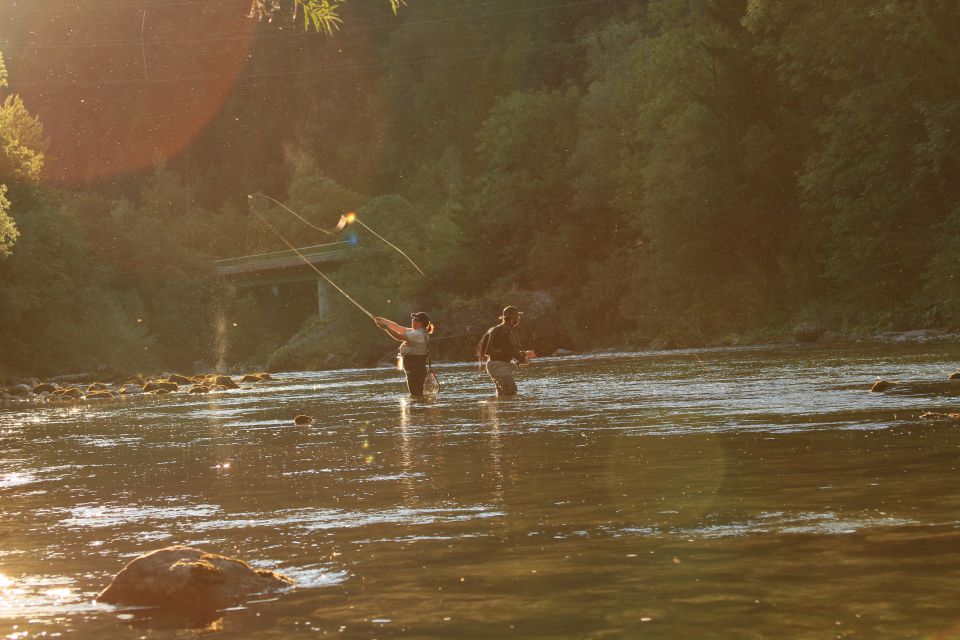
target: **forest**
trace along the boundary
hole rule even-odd
[[[138,372],[262,366],[274,371],[373,365],[394,345],[348,302],[332,297],[330,314],[319,318],[313,283],[246,289],[216,275],[215,260],[284,249],[255,212],[301,247],[329,239],[271,203],[247,199],[254,192],[269,194],[318,226],[332,227],[349,210],[411,254],[427,277],[359,228],[356,251],[329,276],[376,314],[404,321],[411,311],[427,310],[439,328],[436,340],[445,359],[470,359],[478,336],[508,303],[524,308],[526,341],[537,351],[712,345],[787,336],[801,323],[838,332],[960,327],[960,179],[960,46],[960,4],[946,0],[898,0],[816,3],[793,0],[410,0],[394,14],[384,1],[353,0],[342,7],[343,26],[329,35],[293,22],[250,17],[248,0],[159,2],[41,0],[0,12],[0,375],[47,375],[77,371]]]

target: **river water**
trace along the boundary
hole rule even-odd
[[[491,399],[491,385],[465,364],[440,368],[445,390],[434,403],[406,400],[398,373],[382,370],[281,374],[275,381],[210,397],[145,397],[99,404],[10,409],[0,412],[0,638],[181,638],[216,632],[220,637],[470,638],[960,638],[960,425],[916,419],[923,409],[953,409],[960,399],[883,396],[866,391],[875,379],[942,379],[955,369],[960,351],[948,344],[893,347],[712,350],[545,359],[522,371],[520,399]],[[174,543],[199,546],[284,572],[301,582],[295,591],[255,600],[184,629],[185,621],[95,604],[93,598],[125,562],[141,553]],[[318,418],[310,427],[294,426],[291,419],[302,412]]]

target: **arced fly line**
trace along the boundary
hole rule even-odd
[[[249,194],[248,199],[251,199],[256,196],[264,198],[272,202],[281,207],[312,228],[328,235],[334,235],[331,231],[321,228],[313,224],[290,208],[279,201],[265,194],[259,192],[254,194]]]
[[[375,316],[367,310],[359,303],[321,271],[312,263],[272,225],[267,221],[265,217],[258,212],[254,206],[249,207],[259,219],[268,228],[291,250],[298,256],[313,270],[322,278],[367,316],[371,319],[375,319]],[[250,194],[247,198],[252,201],[254,194]]]
[[[403,251],[397,246],[385,238],[360,220],[355,212],[349,212],[341,217],[337,227],[338,231],[346,227],[346,226],[355,222],[359,224],[385,243],[394,249],[408,261],[422,276],[426,277],[426,275],[420,267]]]

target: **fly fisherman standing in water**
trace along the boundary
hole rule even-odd
[[[496,385],[498,397],[514,396],[518,393],[514,379],[513,360],[519,365],[524,365],[537,355],[532,351],[521,350],[515,328],[519,323],[522,313],[515,306],[507,306],[500,317],[501,322],[487,331],[478,345],[477,354],[481,367],[485,363],[487,372]]]
[[[403,343],[400,348],[399,355],[402,360],[402,367],[406,375],[407,384],[410,395],[416,398],[422,398],[424,394],[424,384],[427,374],[427,366],[429,354],[429,335],[433,333],[435,327],[430,321],[428,314],[424,312],[411,313],[411,328],[403,327],[385,318],[379,317],[374,318],[375,323],[393,338]]]

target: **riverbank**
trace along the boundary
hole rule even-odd
[[[0,387],[0,405],[110,400],[141,395],[165,395],[178,392],[193,395],[222,392],[240,389],[242,385],[269,381],[273,378],[266,372],[244,374],[236,378],[220,374],[213,374],[186,376],[179,374],[168,374],[146,378],[139,376],[127,377],[109,382],[97,381],[94,374],[70,374],[45,380],[34,378],[16,378]]]

